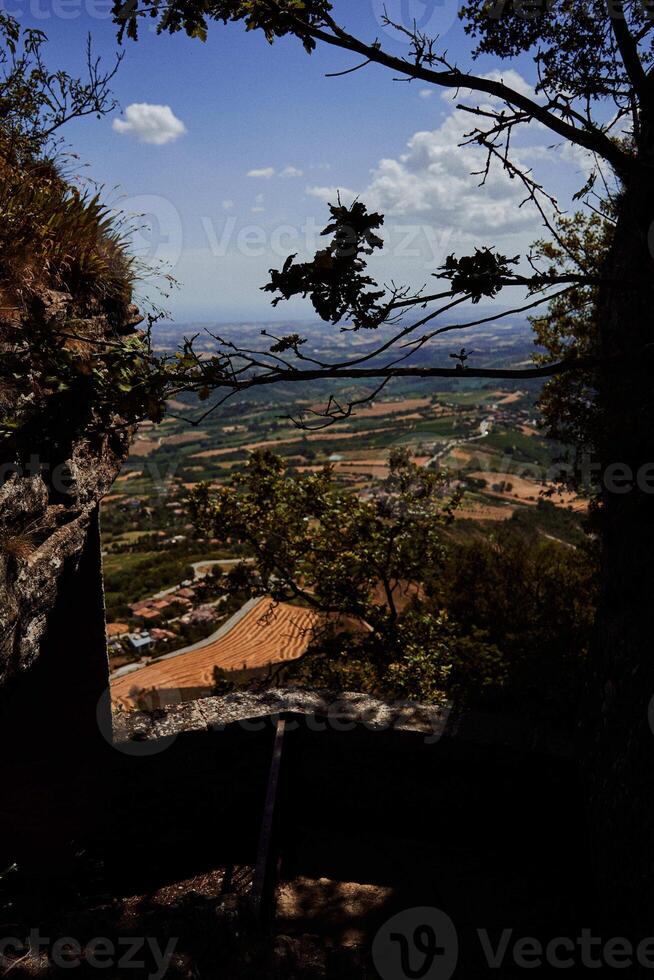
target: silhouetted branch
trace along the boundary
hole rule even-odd
[[[357,53],[371,61],[425,82],[447,88],[457,89],[462,88],[485,93],[522,110],[528,118],[537,120],[552,131],[573,143],[596,153],[610,162],[617,172],[626,173],[634,169],[635,161],[600,130],[588,121],[584,121],[585,129],[579,129],[558,116],[551,110],[502,82],[474,75],[464,72],[449,64],[443,56],[436,56],[432,49],[427,57],[423,56],[413,63],[385,52],[378,43],[371,45],[365,43],[345,31],[328,15],[324,15],[328,30],[303,23],[299,17],[294,18],[300,27],[316,40]],[[445,70],[437,71],[425,63],[443,65]],[[419,44],[424,45],[424,39],[419,39]]]

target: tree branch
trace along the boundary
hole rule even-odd
[[[645,70],[640,59],[637,43],[629,28],[624,14],[623,3],[619,0],[611,5],[616,8],[609,13],[613,32],[625,70],[634,89],[642,104],[646,103],[652,98],[652,87],[649,81]]]
[[[307,24],[298,17],[292,17],[299,27],[316,40],[356,53],[371,61],[428,83],[451,89],[465,88],[495,97],[522,110],[554,132],[573,143],[596,153],[608,161],[619,173],[624,174],[633,169],[634,160],[597,128],[587,123],[588,132],[583,131],[561,119],[545,107],[501,82],[469,74],[450,66],[444,71],[437,71],[388,54],[377,44],[369,45],[347,33],[330,17],[324,18],[332,32]]]
[[[209,374],[200,379],[195,378],[180,385],[178,391],[195,391],[210,384],[217,388],[228,387],[235,392],[280,382],[295,383],[325,380],[361,380],[386,378],[390,379],[411,377],[415,378],[502,379],[526,379],[551,377],[577,370],[586,370],[599,366],[596,358],[572,358],[555,363],[521,369],[485,368],[403,367],[359,368],[328,370],[283,371],[271,369],[268,373],[254,376],[238,381],[230,382],[223,378],[212,380]]]

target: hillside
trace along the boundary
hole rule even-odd
[[[0,450],[4,464],[0,492],[0,684],[36,660],[47,617],[55,604],[64,573],[76,564],[84,548],[91,521],[101,498],[107,494],[127,455],[133,430],[127,396],[119,394],[119,352],[124,346],[134,356],[140,341],[135,329],[142,319],[132,301],[132,265],[110,215],[97,195],[81,193],[52,160],[40,158],[3,130],[0,134],[0,205],[3,215],[0,239]]]

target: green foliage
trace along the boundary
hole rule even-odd
[[[46,280],[50,288],[62,290],[83,298],[93,296],[124,302],[129,300],[133,275],[133,263],[127,252],[125,238],[112,213],[97,194],[81,193],[64,180],[55,164],[51,161],[32,159],[21,166],[12,163],[9,145],[0,132],[0,207],[4,216],[0,232],[0,281],[25,297]]]
[[[511,457],[514,463],[524,463],[528,466],[535,466],[540,467],[544,470],[550,468],[552,464],[552,453],[558,449],[544,438],[524,435],[519,429],[502,426],[490,432],[483,444]]]
[[[293,34],[301,39],[306,50],[310,52],[315,48],[315,42],[305,29],[306,24],[320,26],[333,6],[328,0],[277,0],[274,4],[261,0],[171,0],[142,0],[139,4],[115,0],[113,11],[115,20],[120,26],[120,37],[125,33],[135,40],[138,36],[139,17],[148,16],[159,20],[158,30],[173,33],[184,30],[188,36],[206,40],[209,19],[230,22],[244,21],[247,30],[262,29],[270,42],[277,37]]]
[[[92,114],[101,115],[114,109],[117,103],[110,96],[109,85],[116,72],[120,58],[113,70],[103,74],[99,61],[93,59],[89,41],[87,48],[87,75],[85,79],[73,76],[62,70],[51,71],[44,61],[43,50],[48,38],[40,29],[21,28],[18,19],[0,10],[0,124],[4,138],[11,147],[11,157],[19,166],[43,155],[60,128],[71,119]]]
[[[101,114],[115,108],[107,87],[114,72],[101,76],[98,65],[89,59],[89,77],[86,82],[62,71],[48,71],[42,53],[47,40],[42,31],[21,28],[16,19],[0,12],[0,206],[4,218],[0,230],[0,285],[4,290],[9,281],[17,295],[29,294],[31,285],[46,281],[50,288],[123,299],[131,293],[132,264],[126,252],[124,239],[109,209],[102,204],[98,194],[82,193],[65,178],[52,158],[53,137],[67,120],[92,113]]]
[[[262,289],[280,295],[273,300],[272,306],[296,296],[309,297],[316,312],[322,320],[338,323],[346,318],[351,319],[355,329],[378,327],[383,310],[378,301],[385,295],[383,290],[366,291],[375,281],[364,274],[366,264],[364,257],[383,247],[383,242],[375,232],[383,223],[383,216],[377,213],[369,214],[366,207],[358,201],[349,207],[329,205],[333,221],[323,230],[322,235],[333,234],[333,239],[326,249],[318,251],[311,262],[294,263],[295,255],[289,256],[281,271],[271,270],[271,281]],[[288,343],[280,348],[279,342],[271,351],[285,350],[294,345]]]
[[[95,193],[82,191],[63,173],[61,164],[45,153],[59,127],[68,119],[114,108],[106,87],[111,76],[99,75],[98,62],[90,62],[88,83],[45,68],[42,55],[46,37],[40,31],[22,30],[13,18],[0,13],[0,209],[4,218],[0,227],[0,342],[3,348],[0,369],[0,443],[16,452],[21,433],[29,432],[30,451],[43,450],[46,443],[70,439],[71,421],[105,430],[109,424],[159,413],[165,379],[150,354],[148,339],[138,335],[124,336],[126,321],[134,315],[130,307],[135,270],[123,224]],[[50,291],[69,295],[72,302],[52,315],[44,315]],[[93,317],[103,316],[110,330],[100,338]]]
[[[484,697],[492,703],[507,704],[519,710],[572,718],[579,699],[584,662],[590,640],[598,588],[598,561],[594,545],[586,539],[573,546],[543,538],[537,531],[521,530],[512,522],[499,525],[493,536],[452,547],[440,588],[439,599],[454,620],[471,636],[476,629],[499,651],[503,684],[489,684]]]
[[[419,608],[410,609],[400,624],[401,657],[390,665],[384,687],[390,695],[425,702],[435,702],[445,694],[466,703],[482,699],[487,692],[502,689],[506,681],[506,665],[497,647],[489,643],[486,634],[476,629],[468,631],[464,624],[455,623],[446,612],[429,603]]]
[[[386,637],[388,626],[397,619],[402,598],[424,579],[425,569],[435,569],[443,557],[441,528],[449,521],[458,497],[447,497],[447,484],[440,474],[417,467],[403,450],[394,452],[390,460],[390,475],[381,492],[369,501],[337,488],[328,465],[320,473],[297,479],[288,479],[283,461],[269,452],[254,453],[245,472],[233,476],[227,486],[212,490],[206,484],[191,492],[192,515],[198,526],[223,542],[238,542],[248,546],[256,561],[256,577],[252,583],[252,594],[263,588],[281,602],[299,598],[323,613],[351,615]]]
[[[476,55],[492,55],[501,59],[516,58],[523,54],[533,54],[537,65],[539,78],[537,90],[548,94],[562,92],[568,97],[598,100],[625,90],[630,85],[630,79],[617,53],[612,21],[624,18],[634,36],[651,21],[651,4],[637,0],[606,4],[606,0],[586,0],[582,3],[571,0],[471,0],[462,6],[460,15],[465,24],[465,31],[478,41]],[[654,61],[651,38],[640,50],[644,67],[650,67]]]
[[[474,631],[469,636],[432,602],[415,600],[403,611],[396,624],[397,644],[393,651],[380,637],[370,633],[336,630],[318,635],[306,658],[291,666],[294,679],[334,690],[360,690],[390,699],[399,699],[427,703],[441,702],[448,696],[466,703],[476,702],[489,689],[494,690],[503,685],[505,668],[498,650],[489,644],[482,632]]]
[[[579,549],[584,553],[588,548],[588,537],[585,515],[555,504],[545,496],[539,496],[535,507],[523,507],[515,511],[507,525],[523,533],[528,541],[545,537]]]
[[[20,433],[30,432],[31,448],[45,450],[47,444],[55,444],[78,427],[99,433],[149,417],[157,421],[161,419],[165,402],[166,369],[151,353],[148,338],[140,334],[124,337],[111,335],[98,343],[95,337],[76,332],[77,321],[73,319],[67,322],[34,320],[29,331],[7,327],[3,332],[5,347],[0,372],[2,387],[0,394],[0,442],[9,448]]]
[[[419,635],[424,592],[445,558],[441,531],[451,520],[459,495],[449,493],[443,475],[415,466],[407,452],[395,450],[390,457],[390,473],[379,493],[371,499],[363,499],[336,487],[330,466],[315,475],[289,479],[282,461],[270,453],[254,453],[245,472],[232,477],[228,485],[215,491],[204,485],[191,493],[192,515],[199,526],[224,542],[237,542],[248,547],[256,562],[251,566],[244,565],[230,575],[231,588],[241,592],[249,586],[251,596],[265,591],[278,601],[301,601],[319,614],[313,636],[310,671],[315,681],[338,673],[341,684],[350,678],[367,676],[366,686],[378,689],[388,684],[390,666],[403,657],[408,634]],[[434,656],[441,656],[430,635],[423,640],[433,646]]]
[[[474,255],[457,258],[453,255],[448,256],[441,270],[443,278],[450,280],[453,293],[469,293],[473,303],[477,305],[483,297],[493,298],[501,291],[503,281],[511,272],[510,267],[518,264],[519,257],[509,258],[488,248],[475,248]]]
[[[308,653],[290,669],[295,680],[337,689],[360,689],[386,697],[431,702],[449,696],[462,703],[540,714],[570,721],[576,708],[597,590],[597,560],[586,538],[562,524],[560,530],[576,543],[565,544],[545,538],[537,521],[509,520],[488,538],[460,541],[454,524],[445,545],[444,529],[451,521],[453,503],[441,476],[416,467],[405,452],[396,452],[391,456],[389,477],[380,493],[370,501],[336,488],[329,467],[315,475],[290,478],[281,460],[269,453],[254,454],[246,470],[217,491],[205,486],[191,493],[193,517],[202,529],[224,541],[246,546],[256,561],[236,567],[225,580],[227,592],[239,596],[271,594],[276,601],[299,602],[318,612]],[[541,506],[548,513],[555,508],[545,500]]]
[[[600,425],[597,397],[597,378],[592,370],[580,370],[561,375],[547,382],[543,389],[539,404],[549,436],[570,447],[573,467],[567,482],[577,490],[593,491],[594,487],[582,478],[581,465],[584,455],[593,455],[597,449]],[[554,299],[548,306],[546,315],[531,318],[536,341],[547,352],[534,358],[540,363],[569,356],[590,357],[599,355],[599,335],[598,316],[599,286],[581,284]],[[562,274],[577,267],[595,275],[600,274],[613,237],[614,229],[609,205],[606,217],[593,213],[578,212],[570,216],[561,216],[557,223],[557,240],[536,242],[533,256],[550,264],[550,274]]]

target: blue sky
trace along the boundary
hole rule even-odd
[[[323,49],[308,57],[292,38],[270,46],[260,34],[214,24],[206,44],[179,36],[155,36],[148,21],[138,44],[124,43],[124,59],[113,87],[124,113],[70,124],[66,138],[111,201],[135,216],[135,249],[144,259],[164,261],[181,286],[166,304],[179,321],[312,317],[310,307],[299,302],[271,313],[268,296],[259,292],[270,266],[280,266],[286,253],[312,254],[336,187],[362,196],[387,213],[388,254],[376,261],[377,275],[420,285],[449,252],[469,249],[473,242],[505,247],[513,255],[539,234],[538,216],[518,209],[521,193],[499,174],[484,191],[467,174],[476,161],[456,144],[468,121],[438,89],[428,95],[424,85],[394,82],[389,71],[373,67],[342,78],[326,78],[324,73],[352,67],[356,60],[334,49]],[[48,33],[50,65],[80,71],[86,32],[92,33],[94,51],[110,64],[118,48],[109,13],[112,0],[3,0],[3,6],[26,26],[38,26]],[[551,135],[537,129],[522,138],[522,154],[564,201],[584,182],[582,159],[564,159],[550,151]],[[470,65],[469,44],[455,20],[456,0],[390,0],[388,10],[428,17],[428,30],[441,34],[449,56],[463,66]],[[367,40],[378,37],[389,50],[402,54],[403,44],[380,27],[381,0],[336,2],[348,26]],[[527,60],[513,67],[517,84],[533,81],[533,66]],[[498,71],[501,67],[485,59],[475,67],[478,72]]]

